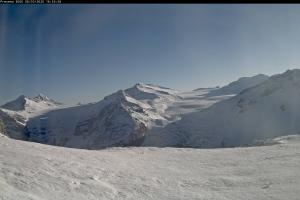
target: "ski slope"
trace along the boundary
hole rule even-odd
[[[299,136],[290,136],[272,140],[274,145],[266,146],[242,148],[208,149],[168,148],[148,148],[144,147],[126,148],[114,148],[94,151],[51,146],[35,143],[15,140],[0,136],[0,200],[79,200],[134,199],[153,200],[162,199],[166,200],[171,199],[194,200],[198,199],[213,200],[298,200],[300,195],[300,140]]]

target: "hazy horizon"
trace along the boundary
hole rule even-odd
[[[69,104],[95,102],[120,89],[124,89],[132,86],[138,82],[155,84],[181,90],[190,90],[202,87],[223,86],[242,77],[260,74],[272,75],[282,73],[288,69],[297,68],[300,64],[298,59],[300,26],[298,22],[300,7],[296,5],[190,5],[53,5],[49,6],[41,5],[3,5],[0,9],[0,105],[14,99],[21,95],[32,96],[42,93],[56,100]]]

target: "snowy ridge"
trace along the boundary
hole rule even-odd
[[[29,140],[55,145],[79,148],[97,149],[112,146],[138,146],[142,144],[146,134],[151,129],[157,127],[163,127],[170,123],[180,119],[180,115],[185,113],[194,112],[201,106],[210,105],[222,99],[211,99],[203,100],[204,96],[208,91],[204,92],[195,91],[189,93],[189,97],[195,97],[195,99],[186,99],[188,95],[184,93],[164,87],[155,85],[138,83],[132,87],[125,90],[120,90],[106,97],[97,103],[51,111],[38,116],[32,119],[27,123],[25,133]]]
[[[27,100],[25,96],[23,95],[22,95],[17,98],[17,99],[7,103],[2,106],[1,107],[8,110],[17,111],[23,110],[25,109],[26,101]]]
[[[57,102],[42,94],[39,94],[38,96],[31,98],[29,98],[23,95],[19,96],[17,99],[7,103],[0,107],[7,110],[16,111],[25,111],[29,113],[34,113],[32,112],[52,107],[62,105],[61,103]]]
[[[43,95],[39,95],[33,98],[29,98],[22,96],[15,100],[4,105],[1,110],[16,122],[13,127],[24,127],[20,134],[27,140],[61,146],[78,148],[99,149],[112,146],[138,146],[142,145],[159,146],[178,146],[201,147],[214,146],[215,144],[208,145],[204,144],[199,145],[196,138],[188,133],[207,119],[206,127],[214,122],[213,117],[219,118],[223,115],[216,112],[209,115],[211,118],[205,116],[199,121],[197,116],[199,112],[204,111],[216,103],[234,97],[235,94],[224,95],[216,94],[214,97],[213,92],[222,90],[215,88],[204,88],[191,91],[179,91],[157,85],[138,83],[132,87],[124,90],[120,90],[112,94],[107,96],[102,100],[96,103],[92,103],[73,107],[63,107],[58,103]],[[255,88],[254,81],[257,85],[265,76],[259,75],[251,78],[242,78],[229,85],[233,88]],[[207,128],[207,132],[214,132],[216,127]],[[8,135],[15,138],[10,132],[16,132],[7,130]],[[230,145],[223,142],[221,146]],[[195,144],[189,144],[192,139]],[[201,134],[195,134],[202,138]],[[176,125],[183,123],[185,125]]]
[[[300,95],[299,91],[300,83],[300,69],[290,70],[282,74],[273,76],[263,83],[247,89],[230,99],[217,103],[205,110],[189,114],[183,117],[182,120],[175,122],[146,138],[145,145],[156,146],[184,146],[206,148],[223,147],[240,146],[252,144],[256,140],[264,140],[268,138],[285,135],[289,133],[300,133],[300,105],[299,107]]]
[[[167,121],[164,117],[157,112],[158,108],[157,102],[161,101],[165,101],[176,98],[169,94],[165,89],[143,84],[138,84],[126,90],[120,90],[106,97],[101,101],[97,103],[49,112],[30,120],[26,128],[26,135],[28,135],[30,140],[56,145],[83,148],[101,148],[111,146],[140,145],[143,140],[147,128],[153,125],[159,125],[163,123],[162,121]]]
[[[232,82],[229,84],[225,86],[218,89],[216,89],[210,92],[208,95],[211,96],[226,95],[237,94],[244,90],[245,89],[252,87],[261,83],[267,80],[269,77],[263,74],[259,74],[251,77],[244,77],[240,78],[236,81]]]

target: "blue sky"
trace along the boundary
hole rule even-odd
[[[42,93],[50,97],[66,103],[89,102],[97,101],[116,90],[130,87],[137,82],[152,83],[178,89],[192,89],[226,84],[242,76],[250,76],[260,73],[269,74],[281,73],[288,69],[300,67],[300,5],[142,5],[83,5],[1,5],[0,10],[0,104],[24,94],[30,96]]]

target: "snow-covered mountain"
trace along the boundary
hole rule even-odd
[[[236,81],[232,82],[225,86],[220,88],[216,88],[216,89],[211,91],[208,95],[210,96],[227,95],[233,94],[237,94],[244,90],[245,89],[252,87],[261,83],[265,81],[269,78],[267,75],[261,74],[256,75],[251,77],[244,77],[240,78]]]
[[[139,83],[128,89],[124,90],[120,90],[106,97],[97,103],[51,111],[38,116],[30,120],[27,124],[25,134],[30,140],[45,143],[62,146],[81,148],[89,148],[96,149],[111,146],[116,146],[141,145],[148,130],[157,127],[162,127],[170,123],[180,119],[183,114],[197,111],[223,99],[221,98],[213,98],[203,99],[205,94],[210,91],[203,91],[181,92],[171,89],[155,85]]]
[[[3,132],[9,136],[13,138],[20,139],[24,139],[23,129],[29,119],[33,117],[41,114],[50,110],[59,108],[62,104],[51,99],[44,95],[40,94],[36,96],[31,98],[21,95],[16,99],[5,104],[0,107],[0,119],[3,125]]]
[[[300,133],[300,69],[289,70],[282,74],[272,76],[267,80],[260,84],[244,90],[239,94],[230,99],[217,103],[205,110],[186,115],[179,121],[173,123],[158,131],[149,135],[145,141],[145,145],[158,146],[181,146],[210,148],[211,147],[222,147],[246,145],[257,142],[255,140],[263,140],[272,137],[293,133],[297,134]]]
[[[230,92],[222,92],[226,95],[221,95],[222,90],[229,91],[225,88],[201,88],[191,91],[179,91],[157,85],[138,83],[132,87],[124,90],[120,90],[106,97],[102,100],[96,103],[92,103],[73,107],[62,107],[61,104],[43,95],[39,95],[32,98],[21,96],[15,100],[3,105],[0,109],[3,113],[4,125],[6,128],[6,134],[13,138],[29,140],[49,144],[78,148],[86,148],[97,149],[112,146],[138,146],[143,144],[144,140],[148,133],[157,132],[169,124],[179,120],[186,115],[203,110],[220,101],[231,98],[235,95]],[[264,78],[263,74],[253,77],[240,79],[231,84],[227,87],[235,89],[234,94],[239,89],[253,86],[255,81],[258,85]],[[220,91],[215,95],[212,94],[216,91]],[[172,137],[171,141],[176,139]]]
[[[5,104],[0,107],[7,110],[16,111],[24,111],[29,113],[33,113],[37,111],[44,110],[53,107],[57,106],[62,105],[61,103],[57,102],[42,94],[37,95],[37,96],[30,98],[23,95],[20,96],[16,99]]]

